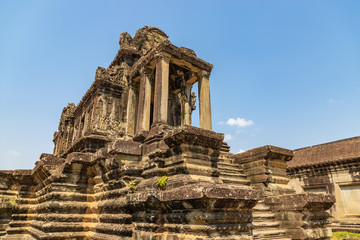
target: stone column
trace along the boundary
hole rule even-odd
[[[210,88],[209,81],[210,73],[206,71],[202,71],[198,84],[199,98],[199,110],[200,124],[200,128],[206,129],[208,130],[212,130],[211,111],[210,92]]]
[[[67,149],[69,145],[68,144],[69,132],[69,128],[71,128],[67,125],[70,124],[65,122],[65,126],[64,130],[65,129],[64,133],[63,146],[65,151]]]
[[[129,85],[128,101],[127,106],[127,116],[126,133],[129,135],[133,136],[135,133],[135,129],[136,115],[137,109],[136,94],[133,86],[131,85]]]
[[[63,153],[62,145],[63,135],[61,132],[60,139],[58,149],[58,153],[59,155]]]
[[[74,125],[72,121],[70,121],[70,124],[68,136],[68,146],[66,147],[70,147],[72,143],[74,128],[73,124]]]
[[[162,52],[156,56],[156,68],[154,96],[154,115],[153,124],[159,124],[157,123],[168,124],[168,107],[169,85],[169,65],[170,55],[166,53]]]
[[[59,133],[56,138],[55,148],[54,151],[54,155],[59,155],[59,151],[60,153],[59,148],[60,142]]]
[[[77,130],[78,127],[76,122],[75,121],[74,119],[74,131],[72,139],[72,143],[73,141],[74,143],[77,138],[77,136],[78,128]]]
[[[182,119],[181,125],[187,125],[191,126],[191,94],[192,84],[185,84],[185,92],[183,97],[182,98],[182,112],[181,121]]]
[[[144,67],[141,71],[140,87],[139,92],[138,112],[137,119],[137,132],[146,131],[148,131],[150,127],[150,117],[151,95],[151,87],[150,76],[151,70]]]

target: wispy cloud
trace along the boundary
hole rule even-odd
[[[239,118],[239,117],[235,119],[233,118],[229,118],[226,123],[227,125],[241,127],[246,127],[254,124],[252,120],[247,120],[244,118]]]
[[[224,139],[224,141],[229,141],[233,139],[234,139],[232,135],[230,134],[225,134]]]
[[[8,151],[7,153],[12,156],[19,156],[22,154],[16,151]]]
[[[334,103],[335,101],[335,100],[331,98],[331,99],[328,100],[328,103]]]

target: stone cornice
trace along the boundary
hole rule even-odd
[[[272,209],[277,210],[310,210],[325,211],[329,209],[335,202],[335,196],[328,194],[306,193],[299,194],[291,194],[279,196],[270,197],[265,200],[265,203],[272,206]]]
[[[136,50],[132,48],[121,48],[118,52],[117,54],[109,66],[109,68],[114,66],[118,65],[125,56],[137,56],[137,59],[139,56]]]
[[[288,174],[291,178],[299,176],[303,177],[306,176],[315,176],[326,175],[330,172],[333,173],[337,173],[346,172],[352,169],[357,168],[355,169],[360,169],[360,163],[359,159],[348,159],[350,160],[339,162],[335,162],[323,164],[317,164],[305,166],[303,166],[295,168],[288,168],[287,171]]]
[[[340,159],[335,161],[329,162],[316,163],[312,164],[308,164],[300,166],[290,167],[287,169],[290,171],[302,170],[309,169],[313,169],[327,167],[335,167],[351,163],[358,164],[360,164],[360,158],[343,158],[345,159]]]
[[[236,154],[235,157],[236,161],[243,163],[253,161],[259,159],[283,159],[287,161],[291,160],[293,156],[293,152],[290,150],[282,148],[269,145],[253,149],[250,150],[243,153]]]
[[[200,69],[204,70],[208,72],[211,72],[213,65],[197,57],[193,54],[192,54],[173,45],[168,41],[164,41],[164,42],[160,44],[152,49],[145,55],[140,58],[132,67],[128,75],[130,79],[134,78],[137,74],[138,75],[141,68],[147,65],[153,60],[154,60],[157,55],[162,52],[165,52],[171,55],[171,58],[177,58],[183,60]]]
[[[179,127],[175,127],[171,130],[165,133],[164,140],[166,144],[170,147],[175,145],[179,145],[183,143],[212,148],[213,149],[220,149],[223,143],[224,134],[218,133],[212,131],[199,128],[190,126],[181,126]]]
[[[84,145],[84,143],[92,141],[92,142],[96,142],[107,143],[112,141],[114,137],[110,136],[104,136],[95,134],[91,134],[91,135],[84,136],[78,139],[74,142],[73,142],[69,148],[64,151],[66,152],[61,153],[61,157],[66,157],[69,153],[74,152],[76,152],[76,150],[79,146]]]
[[[109,81],[103,80],[95,80],[85,94],[79,103],[75,110],[75,116],[77,115],[88,102],[96,91],[98,89],[103,86],[103,87],[107,87],[115,89],[122,89],[122,86],[118,84],[113,83]]]

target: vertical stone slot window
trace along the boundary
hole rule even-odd
[[[81,121],[80,130],[80,134],[81,132],[80,137],[84,135],[84,131],[83,133],[85,125],[85,117],[82,117]]]
[[[155,84],[155,77],[156,67],[155,70],[151,72],[150,76],[151,88],[151,96],[150,113],[150,119],[149,130],[154,121],[154,102],[155,86],[154,88]]]
[[[154,113],[153,114],[154,109],[154,105],[153,100],[152,98],[152,103],[150,105],[150,124],[149,128],[153,123],[153,119]]]

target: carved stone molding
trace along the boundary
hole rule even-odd
[[[160,62],[158,61],[163,60],[167,62],[168,64],[170,61],[171,55],[165,52],[159,52],[155,54],[154,59],[157,61],[155,62]]]

